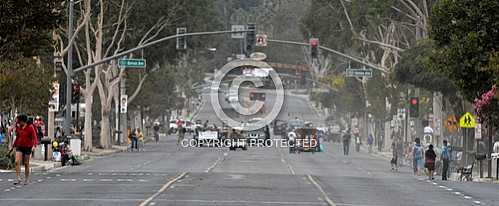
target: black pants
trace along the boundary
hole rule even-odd
[[[132,148],[130,149],[134,150],[132,149],[137,149],[138,151],[138,139],[136,138],[132,138],[132,146],[131,144]]]
[[[448,172],[449,164],[449,160],[444,159],[442,162],[443,162],[442,169],[442,180],[447,180]]]
[[[349,154],[349,150],[350,142],[343,142],[343,145],[344,155],[348,155]]]

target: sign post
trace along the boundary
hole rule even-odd
[[[372,69],[368,68],[370,69],[346,69],[346,77],[371,77],[373,76],[373,72]]]
[[[469,158],[467,154],[469,149],[468,140],[468,129],[476,128],[476,121],[472,114],[468,112],[466,112],[459,120],[459,125],[462,129],[463,127],[463,138],[465,142],[464,147],[465,149],[464,154],[466,154],[465,163],[467,165],[469,161]]]
[[[266,47],[267,45],[267,35],[263,34],[257,34],[256,37],[256,46],[262,47]]]
[[[126,114],[127,112],[127,106],[128,96],[126,94],[122,94],[120,100],[120,107],[121,105],[120,111],[122,114]]]
[[[144,59],[120,59],[118,62],[118,66],[123,69],[130,68],[145,69],[146,67],[146,60]]]
[[[231,27],[231,31],[244,31],[246,30],[246,26],[244,25],[232,25]],[[233,33],[231,34],[231,38],[236,39],[244,39],[245,33],[243,32],[239,32],[241,33]]]

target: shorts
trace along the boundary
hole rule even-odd
[[[16,147],[16,151],[19,152],[20,152],[24,155],[31,155],[32,151],[32,148],[30,147]]]

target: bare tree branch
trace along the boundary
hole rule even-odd
[[[406,12],[405,12],[398,8],[394,6],[391,6],[391,8],[400,13],[411,19],[415,21],[417,21],[417,18],[416,17],[411,15]]]
[[[344,13],[347,19],[350,26],[350,29],[353,34],[357,34],[354,27],[349,14],[347,9],[343,1],[344,0],[339,0],[343,8]],[[330,8],[333,8],[330,2],[328,4]]]
[[[129,18],[125,17],[124,22],[124,27],[119,40],[116,47],[114,54],[115,56],[121,49],[121,45],[125,37],[126,32],[128,27],[127,20]]]
[[[105,53],[104,52],[104,56],[107,56],[109,53],[112,47],[113,47],[120,29],[123,21],[123,12],[124,8],[125,0],[122,0],[121,3],[120,9],[117,22],[115,23],[116,25],[115,29],[111,42],[108,46]]]
[[[152,73],[156,71],[160,68],[159,64],[156,64],[154,68],[143,76],[140,80],[138,85],[137,87],[131,96],[128,97],[128,105],[133,102],[140,92],[143,86],[143,85],[150,73]]]

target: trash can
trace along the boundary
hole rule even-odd
[[[81,154],[81,139],[71,139],[70,142],[70,147],[71,151],[74,156],[80,156]]]

